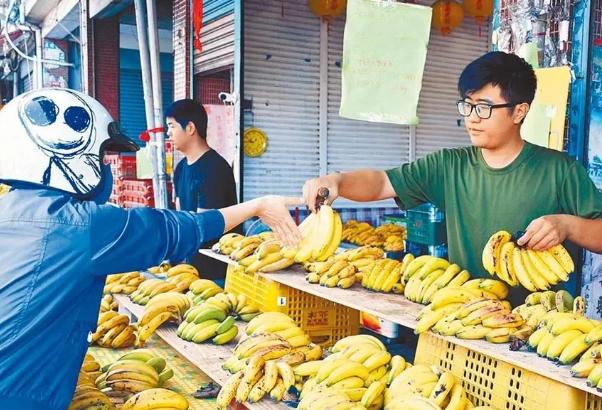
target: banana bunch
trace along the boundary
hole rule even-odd
[[[287,342],[292,348],[296,348],[310,345],[311,341],[308,335],[286,314],[278,312],[267,312],[259,315],[250,321],[246,328],[246,334],[250,336],[258,334],[270,334],[281,338]]]
[[[286,361],[278,360],[266,360],[261,356],[253,356],[249,360],[245,367],[232,375],[222,387],[217,397],[216,402],[218,409],[225,409],[229,408],[229,404],[235,399],[239,404],[247,401],[251,403],[256,403],[268,394],[271,398],[277,402],[283,400],[285,394],[288,389],[295,384],[295,378],[292,367]]]
[[[167,366],[165,359],[154,355],[149,351],[145,349],[138,349],[125,354],[116,361],[103,367],[103,372],[95,381],[96,386],[111,399],[112,403],[119,406],[124,404],[132,395],[143,391],[161,386],[174,375],[173,370]]]
[[[402,269],[402,275],[400,279],[406,298],[417,303],[426,304],[430,303],[433,299],[435,294],[447,287],[460,287],[471,278],[467,270],[463,270],[456,264],[450,264],[447,260],[429,255],[423,255],[415,258],[409,254],[404,257]]]
[[[261,314],[258,308],[249,301],[245,294],[235,295],[229,292],[225,294],[230,302],[230,306],[231,314],[235,314],[238,318],[246,322],[249,322],[253,319]]]
[[[337,260],[346,260],[353,263],[356,267],[360,268],[371,263],[375,260],[380,259],[384,257],[384,252],[381,248],[370,246],[363,246],[353,249],[348,249],[333,256]]]
[[[146,305],[142,317],[138,320],[135,345],[138,348],[142,347],[159,326],[170,320],[180,322],[184,314],[190,307],[191,303],[188,297],[180,293],[174,291],[159,294],[150,299]]]
[[[129,295],[131,300],[135,303],[142,305],[146,305],[150,299],[159,294],[174,291],[176,291],[176,285],[161,279],[148,279],[141,283],[136,290]]]
[[[509,302],[492,299],[482,298],[473,300],[459,306],[455,305],[449,305],[439,311],[425,313],[421,318],[415,332],[420,333],[430,328],[433,332],[448,336],[454,335],[459,338],[466,339],[479,339],[483,338],[492,343],[508,343],[513,337],[525,339],[533,329],[525,324],[524,319],[517,313],[511,313]]]
[[[198,280],[198,273],[196,269],[192,270],[188,269],[188,267],[194,268],[190,265],[178,265],[173,267],[167,271],[167,276],[166,282],[175,285],[174,291],[183,293],[187,291],[189,287],[194,281]],[[179,268],[181,266],[185,266],[185,270],[182,270],[177,273],[170,276],[170,272],[174,270]]]
[[[562,281],[568,281],[570,273],[574,272],[574,264],[570,255],[561,244],[555,246],[545,251],[537,251],[520,247],[514,242],[511,234],[506,231],[498,231],[491,236],[484,248],[482,255],[482,262],[485,270],[492,275],[496,275],[511,286],[521,285],[529,291],[546,290]],[[514,236],[521,236],[520,232]]]
[[[227,316],[227,311],[219,307],[209,304],[204,304],[199,306],[195,306],[187,311],[182,322],[178,328],[177,335],[184,340],[190,341],[196,343],[202,343],[210,339],[214,344],[219,345],[225,344],[231,342],[238,334],[238,328],[235,324],[234,316]]]
[[[364,272],[361,283],[363,287],[371,290],[389,293],[395,291],[397,294],[405,289],[401,283],[401,278],[403,274],[403,271],[414,258],[412,254],[407,254],[402,262],[391,259],[381,259],[376,261],[372,264],[370,269]],[[398,290],[394,290],[394,288],[398,288]]]
[[[527,325],[534,329],[538,328],[540,323],[548,312],[556,311],[559,312],[568,312],[572,311],[574,303],[574,298],[566,290],[560,290],[556,292],[552,291],[536,292],[529,294],[526,298],[524,304],[520,305],[513,309],[513,313],[519,313],[525,320]]]
[[[434,409],[455,410],[472,409],[473,405],[468,398],[460,380],[455,377],[451,372],[442,370],[435,366],[415,365],[402,372],[393,379],[390,385],[384,392],[384,410]]]
[[[260,271],[266,273],[273,272],[288,268],[295,263],[294,257],[296,253],[294,249],[285,248],[280,241],[274,240],[267,240],[259,244],[254,253],[243,259],[239,260],[239,264],[245,267],[244,272],[248,274],[253,274]]]
[[[118,306],[118,305],[117,301],[113,298],[112,294],[105,294],[101,300],[100,310],[100,314],[101,313],[111,310],[117,310]]]
[[[190,284],[188,292],[186,294],[192,301],[195,305],[202,304],[203,302],[211,297],[224,292],[224,290],[214,282],[210,280],[206,279],[196,279]]]
[[[600,350],[601,345],[597,342],[593,342],[590,348],[583,353],[578,361],[571,368],[571,376],[579,378],[587,378],[586,383],[589,387],[597,388],[598,390],[602,390],[602,366],[599,365],[602,363],[602,356]]]
[[[272,232],[264,232],[257,235],[247,237],[234,233],[224,235],[216,245],[215,244],[214,251],[217,247],[220,253],[227,255],[233,260],[238,261],[244,260],[253,254],[258,247],[265,241],[271,241],[275,239]]]
[[[284,250],[284,254],[288,257],[294,257],[295,262],[302,263],[310,261],[325,261],[334,254],[341,242],[342,228],[342,222],[339,214],[327,205],[322,205],[317,213],[311,213],[299,226],[299,230],[303,238],[297,248]]]
[[[116,294],[121,293],[129,295],[137,289],[140,283],[141,283],[145,280],[144,275],[139,272],[135,271],[135,272],[108,275],[106,280],[105,285],[103,292],[105,294],[112,293]]]
[[[100,370],[100,365],[97,361],[94,356],[89,353],[86,353],[82,366],[80,371],[84,372],[91,380],[95,380],[102,373]]]
[[[310,283],[318,284],[328,287],[350,288],[356,281],[356,276],[357,270],[356,266],[344,259],[338,260],[332,257],[323,262],[316,262],[306,265],[306,268],[310,270],[305,279]]]
[[[171,268],[171,264],[167,262],[162,262],[160,265],[151,267],[147,269],[148,272],[153,274],[156,275],[165,274]]]
[[[102,347],[120,348],[132,346],[137,338],[135,334],[136,328],[130,324],[128,316],[120,314],[113,310],[109,310],[100,314],[97,323],[97,328],[91,337],[91,341],[96,343]]]
[[[180,410],[187,410],[189,407],[189,403],[187,399],[179,393],[163,388],[156,388],[143,391],[133,396],[123,404],[122,410],[157,410],[161,409]]]
[[[94,384],[91,378],[84,372],[80,371],[76,387],[70,404],[67,410],[106,410],[113,409],[113,406],[109,397],[99,390]]]
[[[569,364],[576,360],[585,352],[602,339],[602,322],[591,320],[583,316],[582,312],[578,311],[579,307],[576,303],[576,308],[574,312],[565,312],[551,311],[546,314],[541,321],[538,329],[532,333],[528,340],[528,346],[530,350],[535,351],[541,356],[565,364]]]
[[[396,252],[403,251],[405,248],[404,240],[402,236],[391,235],[386,238],[384,245],[384,250],[390,252]]]

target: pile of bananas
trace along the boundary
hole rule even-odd
[[[365,222],[359,222],[355,220],[350,220],[343,226],[342,240],[348,242],[361,246],[374,246],[384,248],[388,251],[400,251],[404,249],[404,245],[403,241],[406,235],[406,231],[403,227],[393,224],[384,224],[376,228]]]
[[[108,275],[106,279],[105,286],[103,292],[105,294],[112,293],[117,294],[119,293],[128,294],[128,295],[135,291],[138,287],[145,279],[144,275],[137,271],[133,272]]]
[[[89,375],[82,371],[80,371],[78,378],[76,387],[70,404],[67,410],[85,410],[89,409],[102,410],[108,410],[113,409],[113,405],[109,397],[99,390],[94,384]]]
[[[96,343],[102,347],[120,348],[132,346],[136,339],[136,327],[130,324],[128,316],[122,314],[118,314],[116,311],[110,310],[100,314],[97,323],[97,328],[91,337],[91,341]]]
[[[187,410],[189,407],[189,403],[185,397],[178,393],[167,389],[160,388],[156,388],[143,391],[133,396],[127,401],[124,404],[121,410],[157,410],[161,409],[180,410]]]
[[[138,349],[124,355],[115,362],[103,367],[103,372],[95,381],[96,386],[105,394],[108,396],[115,405],[122,405],[134,394],[161,386],[174,375],[173,370],[167,366],[165,359],[154,355],[150,351],[143,349]]]
[[[356,281],[357,267],[349,261],[343,259],[337,260],[331,257],[327,261],[321,262],[316,262],[305,265],[309,272],[305,279],[310,283],[319,284],[323,286],[330,287],[350,288]]]
[[[232,316],[227,316],[227,312],[221,308],[204,304],[200,306],[195,306],[186,312],[184,320],[178,328],[177,333],[178,337],[191,342],[202,343],[210,339],[215,344],[220,345],[228,343],[234,339],[238,334],[238,329]]]
[[[248,401],[253,403],[259,401],[268,393],[275,401],[281,401],[288,389],[296,383],[293,367],[305,362],[319,359],[323,353],[321,347],[311,343],[308,336],[286,315],[276,312],[269,312],[261,315],[250,322],[247,328],[248,337],[240,341],[234,349],[234,355],[225,362],[223,368],[234,374],[223,386],[217,398],[218,408],[225,409],[234,398],[240,403]]]
[[[203,302],[211,297],[224,292],[224,290],[214,282],[210,280],[206,279],[197,279],[190,284],[188,292],[186,294],[192,301],[196,305],[202,304]]]
[[[422,255],[410,260],[403,270],[400,281],[404,286],[404,294],[407,299],[419,303],[426,304],[430,303],[435,294],[446,287],[457,287],[461,286],[470,279],[470,275],[468,271],[461,269],[457,264],[451,264],[445,259],[427,255]]]
[[[548,312],[569,312],[573,310],[574,305],[579,305],[581,298],[574,299],[566,290],[560,290],[556,292],[552,291],[536,292],[530,294],[525,298],[525,303],[514,308],[512,312],[519,313],[525,320],[527,325],[533,329],[537,329],[540,323],[544,318]],[[583,311],[584,307],[575,306],[575,311]]]
[[[153,296],[145,307],[144,312],[137,325],[138,329],[136,335],[135,347],[139,348],[142,347],[159,326],[168,321],[171,320],[179,323],[184,315],[191,305],[189,298],[181,293],[175,292],[167,292]]]
[[[404,240],[402,236],[391,235],[387,237],[383,246],[385,251],[392,252],[396,252],[403,251],[405,248]]]
[[[351,405],[369,408],[381,408],[384,400],[384,392],[389,380],[393,380],[394,376],[402,372],[408,365],[403,357],[399,356],[392,357],[378,339],[367,335],[356,335],[347,337],[337,342],[331,349],[332,354],[323,360],[318,360],[301,364],[293,368],[297,377],[307,378],[301,391],[299,408],[328,408],[333,400],[346,408]],[[339,396],[335,401],[332,395]]]
[[[528,346],[530,350],[536,351],[539,356],[546,357],[551,360],[557,361],[562,364],[570,364],[581,356],[594,345],[597,345],[602,338],[602,323],[598,321],[589,319],[583,316],[583,312],[575,310],[574,312],[565,312],[551,311],[547,313],[540,322],[538,329],[532,333],[528,340]]]
[[[101,300],[100,309],[100,313],[102,313],[111,310],[117,310],[118,306],[118,302],[113,298],[112,294],[105,294]]]
[[[442,370],[435,366],[415,365],[405,370],[394,378],[384,395],[384,410],[407,410],[412,409],[431,410],[459,410],[470,409],[474,407],[468,398],[461,382],[451,372]],[[483,410],[489,407],[478,407]]]
[[[490,237],[483,251],[482,262],[485,270],[492,275],[496,275],[511,286],[521,285],[529,291],[546,290],[561,281],[568,281],[570,273],[574,272],[574,264],[570,255],[562,245],[557,245],[545,251],[536,251],[520,247],[516,245],[511,234],[506,231],[498,231]],[[521,232],[514,236],[521,237]]]
[[[161,265],[151,267],[147,269],[148,272],[155,275],[165,274],[171,267],[170,263],[166,262],[164,262],[160,264]]]

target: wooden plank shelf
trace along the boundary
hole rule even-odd
[[[308,283],[305,279],[305,272],[296,264],[292,268],[276,273],[259,273],[264,277],[282,284],[360,311],[364,311],[379,317],[412,329],[416,328],[416,316],[424,306],[407,300],[404,296],[400,295],[374,292],[363,288],[357,284],[348,289],[330,288]],[[593,388],[587,386],[584,379],[571,377],[570,366],[558,365],[531,352],[509,350],[508,344],[495,344],[482,340],[467,340],[433,334],[437,337],[480,353],[560,382],[602,398],[602,393]],[[220,255],[210,250],[201,250],[203,254],[230,264],[238,264],[224,255]]]
[[[198,344],[182,340],[176,334],[177,326],[171,325],[162,325],[155,333],[183,357],[218,384],[223,385],[230,376],[230,373],[222,368],[222,364],[233,354],[233,348],[234,344],[218,346],[210,343]],[[119,310],[126,314],[130,314],[137,318],[141,317],[145,307],[134,303],[125,295],[114,295],[119,304]],[[283,403],[277,403],[269,399],[263,399],[257,403],[244,403],[244,407],[250,410],[284,410],[290,408]],[[242,330],[240,323],[237,323]]]

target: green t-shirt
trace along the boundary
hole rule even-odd
[[[445,211],[449,260],[468,270],[474,278],[488,276],[481,263],[482,250],[491,234],[499,230],[505,230],[513,233],[519,230],[524,230],[533,219],[550,214],[569,214],[591,219],[602,218],[602,196],[581,165],[563,153],[526,142],[522,152],[510,165],[500,169],[493,169],[486,164],[479,148],[471,147],[441,150],[418,160],[387,171],[388,176],[397,195],[397,202],[401,209],[407,209],[429,201]]]

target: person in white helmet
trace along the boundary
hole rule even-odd
[[[260,216],[286,244],[292,244],[300,239],[287,207],[299,204],[301,199],[270,196],[222,209],[197,213],[141,208],[127,210],[104,204],[111,192],[110,169],[102,164],[104,150],[134,152],[139,148],[122,133],[105,108],[90,96],[66,89],[42,89],[20,95],[0,110],[0,183],[10,186],[10,190],[0,195],[0,410],[66,409],[70,401],[88,344],[87,336],[95,329],[106,274],[143,269],[155,265],[166,259],[180,260],[194,252],[205,241],[217,238],[249,217]]]

